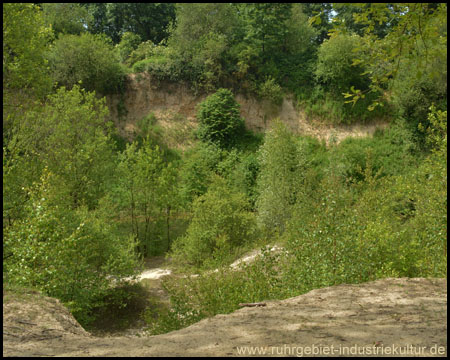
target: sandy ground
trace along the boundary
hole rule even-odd
[[[17,296],[4,291],[3,316],[3,356],[247,356],[251,355],[262,356],[346,356],[350,355],[405,356],[447,356],[447,279],[397,279],[384,279],[358,285],[342,285],[313,290],[307,294],[280,301],[268,301],[264,307],[245,307],[232,313],[203,320],[187,328],[166,334],[147,337],[95,337],[85,332],[57,300],[34,294]]]

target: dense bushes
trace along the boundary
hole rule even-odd
[[[425,74],[422,74],[420,78],[417,78],[416,72],[411,69],[412,65],[408,62],[402,65],[398,78],[391,83],[390,89],[392,93],[392,101],[399,116],[406,120],[410,128],[413,132],[415,141],[422,147],[426,147],[425,140],[426,134],[419,129],[419,123],[426,127],[429,125],[427,118],[429,107],[433,104],[440,110],[446,109],[447,105],[447,88],[445,76],[446,70],[443,63],[436,62],[433,68],[429,67],[424,70]]]
[[[3,10],[3,87],[5,92],[3,105],[8,104],[5,98],[9,89],[15,89],[14,99],[18,95],[17,90],[20,89],[26,96],[30,93],[42,98],[50,91],[52,84],[49,74],[45,57],[45,53],[48,45],[52,38],[52,33],[50,27],[46,26],[43,15],[35,4],[17,3],[3,3]]]
[[[95,91],[103,95],[120,91],[123,87],[124,75],[124,71],[119,62],[117,54],[114,48],[104,35],[94,35],[87,33],[79,35],[61,35],[54,43],[49,52],[48,57],[53,79],[61,86],[70,88],[81,81],[82,86],[89,91]]]
[[[379,176],[396,175],[409,171],[416,162],[416,146],[412,139],[413,135],[406,127],[405,123],[393,124],[387,129],[378,131],[372,138],[350,138],[343,140],[336,152],[337,160],[341,165],[339,169],[340,174],[349,182],[354,182],[363,181],[366,168],[369,160],[373,174],[379,172]]]
[[[233,254],[238,247],[245,245],[255,239],[256,226],[254,216],[249,210],[249,204],[244,194],[230,190],[225,181],[219,177],[215,177],[207,192],[203,195],[194,200],[192,212],[193,217],[185,236],[174,244],[174,255],[181,263],[186,262],[199,267],[203,265],[209,266],[228,261],[233,259]]]
[[[236,144],[237,137],[244,131],[244,122],[240,116],[239,105],[236,101],[231,91],[227,89],[219,89],[216,93],[212,94],[199,104],[198,113],[199,126],[198,137],[204,141],[210,141],[216,143],[222,147],[229,147]]]
[[[260,150],[259,155],[260,171],[258,179],[258,197],[257,201],[258,217],[259,224],[267,232],[284,231],[286,221],[289,219],[292,205],[296,203],[296,195],[303,177],[303,161],[294,137],[284,125],[280,122],[276,122],[271,130],[266,134],[265,141]]]
[[[86,208],[81,208],[76,211],[64,206],[64,201],[58,197],[58,192],[55,188],[55,176],[46,169],[39,183],[28,191],[29,200],[25,206],[26,214],[23,220],[16,221],[5,232],[4,251],[10,255],[4,266],[7,282],[38,288],[50,296],[58,298],[66,304],[81,324],[88,325],[93,319],[90,313],[91,309],[102,302],[102,295],[106,294],[110,285],[110,275],[118,278],[134,275],[138,264],[134,256],[134,243],[131,238],[127,240],[118,238],[107,218],[99,212],[88,212]]]
[[[105,193],[107,187],[110,183],[114,166],[113,149],[111,138],[111,123],[105,121],[108,111],[103,99],[97,99],[94,93],[87,92],[76,85],[69,91],[62,87],[55,94],[48,96],[48,104],[44,108],[28,112],[22,120],[26,127],[21,131],[22,140],[26,142],[21,149],[29,154],[35,154],[35,158],[57,176],[61,184],[61,191],[65,192],[74,209],[84,204],[92,209],[97,205],[98,201]]]
[[[177,204],[176,192],[174,188],[177,176],[172,163],[166,163],[163,158],[164,154],[157,145],[153,145],[147,136],[140,147],[136,141],[130,145],[119,155],[119,163],[117,167],[117,182],[116,201],[121,209],[127,212],[131,220],[131,235],[138,241],[139,253],[145,257],[162,251],[163,235],[160,224],[168,221],[171,208],[175,208]]]
[[[142,42],[140,36],[131,32],[125,32],[122,36],[120,43],[116,45],[116,50],[118,51],[121,62],[126,62],[131,54],[139,47]]]
[[[9,160],[3,163],[8,190],[13,190],[4,200],[4,216],[10,220],[4,236],[4,250],[9,256],[4,268],[8,282],[28,286],[34,286],[51,296],[57,297],[67,304],[81,323],[85,325],[93,319],[90,313],[91,309],[100,304],[110,285],[110,275],[119,278],[134,274],[138,264],[134,252],[134,240],[127,235],[121,237],[111,216],[117,210],[109,199],[115,163],[109,125],[105,120],[107,111],[103,101],[75,85],[69,92],[63,86],[55,94],[48,97],[46,105],[31,110],[17,119],[14,145],[21,149],[13,155],[9,150]]]
[[[336,35],[323,42],[318,51],[318,60],[316,74],[320,82],[323,82],[334,94],[338,95],[347,90],[352,86],[362,90],[367,89],[368,83],[368,78],[362,75],[364,69],[360,66],[353,66],[353,60],[359,56],[353,50],[361,46],[361,39],[356,35]]]

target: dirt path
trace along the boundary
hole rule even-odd
[[[272,356],[329,355],[387,355],[436,355],[445,356],[447,352],[447,279],[403,279],[385,279],[357,285],[342,285],[313,290],[306,294],[281,301],[268,301],[266,307],[245,307],[231,314],[205,319],[187,328],[166,334],[148,337],[118,337],[96,338],[84,332],[57,300],[34,295],[19,298],[4,292],[3,317],[3,356],[238,356],[261,355]]]

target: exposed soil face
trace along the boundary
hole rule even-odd
[[[401,278],[397,279],[384,279],[362,284],[334,286],[315,290],[303,295],[280,301],[268,301],[264,307],[245,307],[231,314],[205,319],[187,328],[166,334],[147,337],[95,337],[85,332],[57,300],[34,294],[18,296],[4,291],[3,316],[3,356],[246,356],[253,355],[279,356],[324,355],[328,356],[363,355],[391,356],[408,355],[430,355],[447,356],[447,286],[446,279]]]
[[[111,118],[117,126],[121,135],[131,139],[136,128],[136,122],[151,113],[156,116],[160,125],[167,128],[175,126],[190,128],[197,126],[196,113],[196,106],[205,99],[207,95],[195,95],[186,84],[155,81],[148,73],[128,74],[125,95],[106,96]],[[296,109],[294,100],[292,96],[285,97],[281,105],[275,105],[266,100],[261,101],[249,96],[237,93],[236,100],[241,106],[241,115],[244,119],[247,128],[257,132],[261,132],[267,130],[275,118],[279,118],[295,133],[313,136],[328,142],[333,138],[337,143],[349,136],[359,137],[373,135],[376,129],[386,127],[386,122],[380,121],[369,124],[339,125],[331,126],[312,122],[301,109]]]

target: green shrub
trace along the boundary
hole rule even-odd
[[[4,250],[12,255],[5,264],[8,282],[24,286],[30,286],[43,291],[46,295],[56,297],[66,304],[80,323],[84,326],[93,320],[90,310],[102,302],[102,297],[110,286],[109,275],[118,278],[133,275],[138,264],[134,254],[135,243],[132,239],[122,239],[115,236],[113,227],[103,211],[92,212],[83,207],[75,211],[66,206],[55,190],[55,176],[48,171],[44,171],[41,181],[28,191],[29,200],[26,206],[27,215],[25,219],[16,221],[4,233]]]
[[[339,165],[339,172],[347,182],[363,181],[368,159],[370,158],[372,169],[374,173],[380,172],[380,176],[398,175],[407,172],[417,161],[414,156],[416,151],[416,147],[412,139],[412,134],[407,128],[405,124],[398,122],[383,130],[378,131],[373,137],[365,138],[348,138],[342,141],[335,149],[335,163]]]
[[[139,251],[143,256],[154,255],[161,249],[163,236],[163,224],[169,220],[170,209],[176,207],[176,193],[174,187],[176,183],[176,173],[172,164],[165,162],[163,153],[158,146],[153,144],[147,135],[140,146],[135,142],[131,143],[120,155],[117,170],[118,185],[116,199],[122,209],[128,212],[132,228],[132,233],[135,239],[139,240]]]
[[[42,98],[52,91],[52,82],[45,57],[45,53],[48,48],[48,44],[53,38],[53,33],[51,28],[46,26],[43,12],[40,10],[38,5],[30,3],[3,3],[3,88],[4,92],[3,103],[4,107],[9,105],[10,100],[16,101],[19,94],[25,92],[24,97],[27,98],[30,94]],[[13,90],[13,93],[9,99],[8,94],[9,90]],[[13,89],[21,90],[15,92]]]
[[[259,86],[259,94],[263,99],[267,99],[274,103],[274,104],[281,105],[283,100],[283,93],[282,89],[279,84],[277,84],[273,77],[268,77],[266,81]]]
[[[74,3],[42,3],[42,11],[47,24],[51,25],[52,29],[57,37],[61,34],[73,34],[78,35],[87,31],[86,24],[89,24],[93,22],[92,16],[86,8],[80,4]]]
[[[197,117],[199,121],[198,137],[204,141],[210,141],[216,143],[223,148],[235,145],[235,137],[244,130],[244,122],[240,116],[239,105],[236,101],[231,91],[227,89],[219,89],[217,92],[207,97],[203,102],[199,104]]]
[[[131,32],[125,32],[122,36],[120,43],[116,45],[116,49],[117,49],[121,62],[123,63],[127,62],[127,60],[130,55],[139,45],[142,41],[140,36]]]
[[[151,62],[153,60],[149,59],[145,59],[135,62],[132,67],[132,72],[134,73],[138,73],[145,72],[148,70],[148,66]]]
[[[198,143],[197,145],[185,154],[185,159],[182,166],[181,173],[181,179],[180,192],[186,206],[192,202],[195,198],[204,194],[207,190],[212,179],[212,175],[216,173],[218,164],[223,160],[223,152],[217,145],[209,143]]]
[[[110,41],[103,35],[93,35],[89,33],[84,33],[80,35],[61,35],[55,42],[48,54],[49,63],[53,79],[61,86],[64,86],[70,89],[81,81],[83,87],[89,91],[95,91],[103,95],[107,94],[120,92],[123,88],[125,74],[123,69],[120,64],[116,51]]]
[[[241,155],[239,163],[235,167],[230,175],[231,181],[234,186],[240,191],[244,193],[247,197],[251,205],[252,209],[256,209],[256,201],[258,196],[257,189],[257,178],[260,170],[260,166],[258,158],[255,153],[249,153],[245,155]]]
[[[297,193],[300,188],[300,184],[304,177],[302,172],[305,164],[300,150],[294,137],[284,124],[279,121],[274,123],[273,128],[266,134],[264,143],[259,150],[258,158],[260,165],[260,170],[257,182],[257,189],[259,196],[256,203],[258,211],[258,223],[266,232],[271,233],[278,231],[283,233],[285,225],[291,214],[292,207],[297,200]]]
[[[187,230],[186,236],[180,239],[174,245],[174,256],[182,262],[186,262],[199,267],[203,265],[208,266],[214,266],[221,262],[226,262],[238,247],[248,243],[254,239],[256,229],[254,215],[248,211],[250,206],[244,195],[230,190],[224,180],[216,176],[206,193],[195,200],[193,204],[193,218]]]
[[[444,111],[447,107],[447,95],[446,76],[433,77],[429,74],[433,72],[440,74],[445,74],[446,70],[439,64],[434,68],[425,69],[424,73],[421,78],[416,78],[416,70],[407,64],[401,67],[397,80],[391,83],[392,101],[398,116],[403,117],[408,124],[414,135],[415,141],[424,148],[426,148],[425,140],[426,134],[419,129],[419,123],[426,127],[429,125],[427,118],[430,106],[433,104],[439,109]]]
[[[20,136],[24,141],[21,150],[29,154],[41,163],[40,171],[46,165],[51,172],[57,176],[60,183],[60,190],[66,193],[67,199],[71,199],[72,205],[75,209],[81,205],[86,205],[91,209],[95,208],[100,198],[104,195],[107,188],[111,183],[114,165],[113,144],[110,136],[112,123],[106,121],[108,110],[105,104],[105,99],[98,99],[94,92],[88,92],[76,85],[69,91],[62,87],[48,97],[46,105],[32,111],[28,111],[22,120],[24,125],[20,131]]]
[[[126,61],[125,62],[127,65],[131,67],[136,63],[150,57],[153,53],[155,46],[152,41],[148,40],[149,41],[142,42],[130,53]]]
[[[347,92],[353,85],[358,89],[363,90],[368,89],[369,81],[367,76],[362,76],[364,69],[359,65],[354,66],[352,61],[358,57],[358,52],[352,51],[361,44],[361,38],[356,35],[347,35],[342,34],[333,36],[329,39],[324,41],[319,48],[318,55],[318,60],[316,72],[317,79],[322,82],[334,93],[338,95],[345,91]]]
[[[446,235],[447,208],[446,167],[442,160],[428,159],[416,171],[405,175],[387,178],[376,188],[370,188],[361,199],[357,209],[360,216],[359,222],[365,225],[359,226],[358,237],[360,253],[365,255],[364,270],[368,278],[376,278],[385,276],[412,277],[445,277],[447,272]]]

